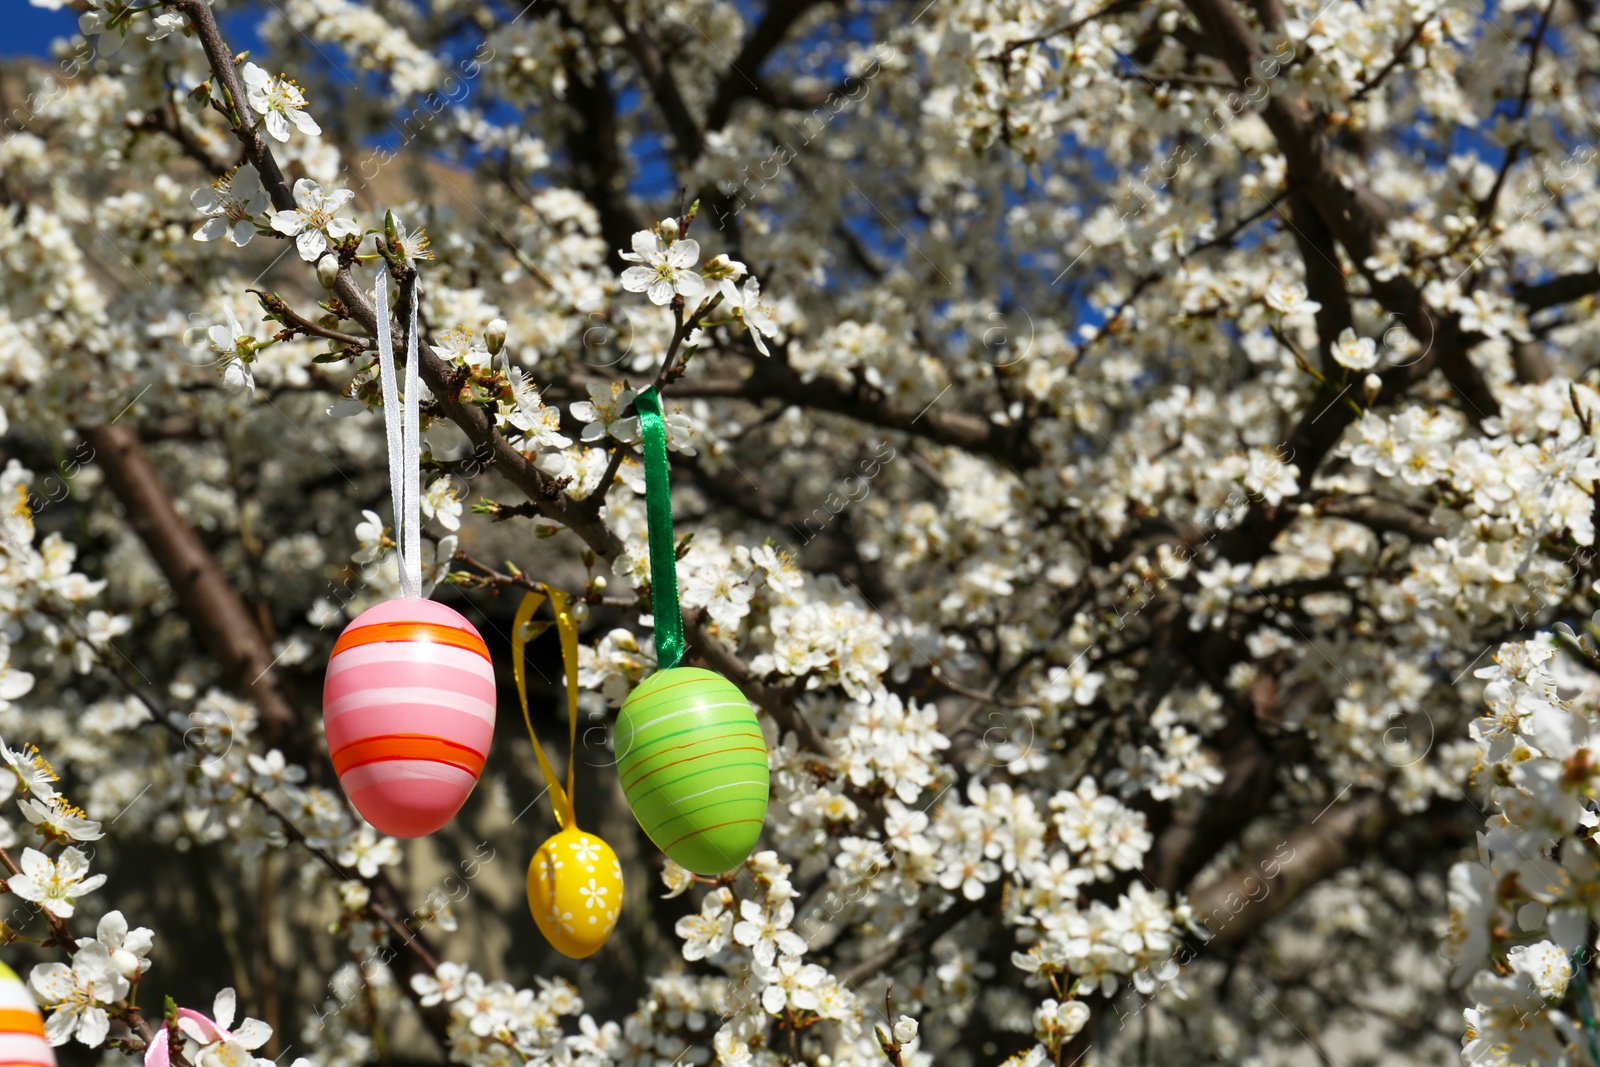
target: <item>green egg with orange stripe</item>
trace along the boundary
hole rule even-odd
[[[720,875],[740,865],[753,851],[764,823],[770,790],[766,743],[751,705],[736,686],[720,675],[701,668],[677,667],[657,672],[638,686],[623,705],[616,728],[617,767],[629,806],[645,832],[660,849],[688,871],[705,876]]]

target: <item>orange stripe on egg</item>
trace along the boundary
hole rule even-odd
[[[660,771],[685,763],[689,763],[701,759],[728,753],[741,751],[760,752],[765,757],[767,753],[765,744],[729,747],[716,750],[692,754],[658,765],[632,781],[623,783],[624,790],[628,791],[647,781]],[[746,735],[735,736],[753,737],[760,740],[762,735]],[[707,741],[718,741],[724,738],[711,738]],[[676,748],[692,747],[690,744]]]
[[[0,1033],[25,1033],[40,1036],[46,1035],[43,1020],[39,1013],[21,1009],[0,1009]]]
[[[332,653],[332,657],[347,649],[380,642],[417,642],[449,645],[475,653],[486,660],[490,659],[486,645],[476,633],[449,626],[422,622],[389,622],[371,624],[346,630],[338,639]]]
[[[332,753],[331,757],[336,773],[342,776],[350,769],[370,763],[389,760],[428,760],[457,766],[476,777],[481,774],[486,756],[469,747],[436,737],[416,734],[401,734],[368,738],[352,742]]]
[[[695,837],[716,830],[732,826],[751,823],[762,824],[765,820],[757,819],[738,819],[697,829],[662,847],[662,851],[667,852],[678,845]]]
[[[44,1023],[41,1015],[37,1012],[24,1009],[0,1009],[0,1033],[24,1033],[44,1037],[45,1033]]]

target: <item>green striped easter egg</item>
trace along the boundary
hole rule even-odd
[[[753,850],[764,822],[770,789],[766,744],[752,708],[739,689],[724,677],[702,668],[681,667],[660,671],[636,687],[622,707],[616,730],[617,767],[629,806],[653,843],[690,872],[707,876],[720,875],[740,865]]]

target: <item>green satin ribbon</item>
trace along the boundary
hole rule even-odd
[[[652,598],[656,645],[659,670],[676,668],[683,657],[685,646],[676,572],[676,549],[673,528],[666,432],[660,398],[655,387],[649,387],[635,398],[643,442]]]

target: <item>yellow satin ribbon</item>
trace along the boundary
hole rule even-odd
[[[526,593],[514,618],[512,639],[514,675],[524,718],[547,789],[551,795],[557,822],[562,829],[576,827],[573,790],[578,707],[577,625],[571,614],[569,598],[561,591],[540,583],[543,592],[530,591]],[[563,788],[543,749],[531,723],[526,690],[525,650],[527,643],[547,630],[549,622],[534,622],[533,616],[548,596],[553,609],[561,645],[568,700],[569,730],[569,755],[566,784]]]

